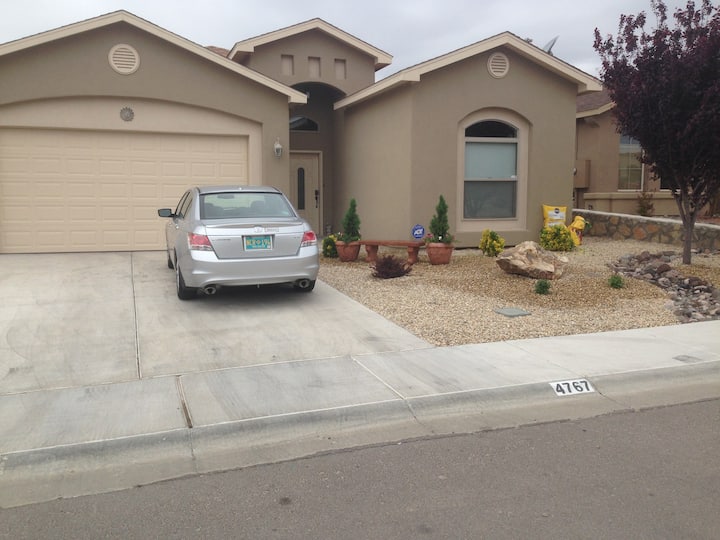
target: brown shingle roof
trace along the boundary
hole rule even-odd
[[[581,95],[576,98],[576,112],[579,113],[599,109],[606,105],[612,103],[612,101],[607,90],[604,89],[599,92],[593,92]]]
[[[221,47],[213,46],[206,46],[206,50],[207,49],[220,55],[224,57],[227,57],[229,53],[229,50]]]

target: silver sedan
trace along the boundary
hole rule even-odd
[[[200,291],[213,295],[221,286],[237,286],[290,283],[298,290],[308,292],[313,290],[319,270],[319,255],[317,237],[307,222],[301,218],[286,197],[276,188],[257,186],[217,186],[213,187],[193,187],[183,195],[174,211],[169,208],[158,209],[158,215],[169,219],[166,226],[167,258],[168,268],[175,268],[177,294],[180,299],[192,299]]]

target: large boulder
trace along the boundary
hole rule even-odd
[[[535,279],[557,279],[561,277],[569,260],[564,256],[560,256],[541,248],[535,241],[526,241],[504,251],[498,257],[496,261],[499,267],[507,273],[523,275]]]

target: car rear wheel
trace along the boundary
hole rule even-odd
[[[294,288],[301,292],[310,292],[314,289],[316,281],[307,279],[302,279],[294,282]]]
[[[193,299],[197,294],[197,289],[186,286],[181,272],[178,264],[176,264],[176,282],[177,294],[178,298],[182,300],[186,300]]]

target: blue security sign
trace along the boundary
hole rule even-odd
[[[412,228],[412,234],[414,238],[419,240],[424,238],[425,234],[425,229],[422,225],[418,224]]]

